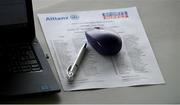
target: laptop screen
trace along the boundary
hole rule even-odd
[[[29,9],[32,9],[31,2],[28,2],[31,0],[0,0],[0,32],[3,33],[0,37],[1,37],[0,41],[3,42],[20,42],[30,40],[32,40],[32,36],[34,36],[32,31],[34,31],[34,30],[30,28],[33,28],[32,24],[30,24],[29,20],[29,16],[31,16],[33,18],[32,10]],[[31,22],[33,22],[32,20]],[[29,5],[31,6],[28,6]]]
[[[1,16],[0,17],[0,25],[5,25],[16,24],[20,24],[27,23],[27,19],[26,8],[25,1],[23,0],[1,0],[0,5],[0,12]]]

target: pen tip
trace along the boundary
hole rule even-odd
[[[87,45],[87,43],[85,43],[84,46],[85,48]]]

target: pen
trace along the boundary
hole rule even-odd
[[[81,48],[77,56],[77,57],[74,62],[72,66],[71,64],[68,68],[67,73],[67,77],[68,81],[73,81],[74,80],[74,76],[76,73],[82,59],[85,53],[87,44],[86,42]]]

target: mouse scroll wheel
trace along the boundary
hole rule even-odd
[[[97,40],[97,44],[102,47],[102,46]]]

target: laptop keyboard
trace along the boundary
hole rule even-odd
[[[36,56],[33,50],[31,45],[29,44],[20,44],[22,45],[8,46],[7,52],[8,60],[9,61],[8,64],[8,68],[9,72],[17,73],[22,72],[36,72],[42,70],[42,67],[40,65],[39,61],[38,61]]]

